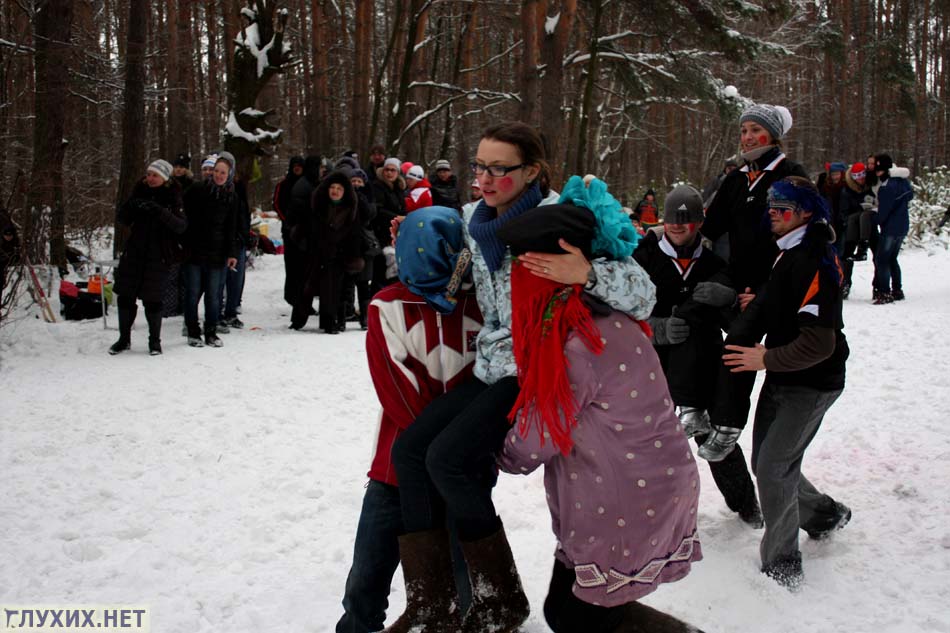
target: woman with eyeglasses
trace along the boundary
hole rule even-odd
[[[507,245],[495,234],[500,227],[545,202],[539,183],[544,178],[547,166],[541,137],[532,127],[519,122],[506,122],[485,129],[471,166],[484,197],[464,218],[466,245],[472,253],[473,276],[484,325],[476,340],[475,377],[434,400],[398,438],[391,452],[399,483],[406,534],[400,538],[400,556],[403,561],[407,595],[407,610],[387,631],[394,633],[418,631],[511,632],[528,617],[529,608],[503,528],[490,496],[495,482],[494,455],[499,451],[511,425],[507,418],[519,395],[518,371],[512,346],[511,261]],[[535,276],[559,283],[579,286],[594,299],[641,320],[649,316],[655,300],[654,287],[645,271],[632,258],[587,260],[579,248],[560,239],[561,254],[525,253],[518,260]],[[454,520],[473,582],[473,604],[463,620],[455,602],[445,523],[446,514]]]
[[[392,157],[385,160],[382,167],[376,170],[376,177],[372,182],[372,198],[375,203],[377,212],[371,226],[381,246],[385,248],[391,244],[392,240],[390,229],[391,222],[397,217],[405,215],[405,196],[407,185],[400,171],[401,161],[397,158]],[[380,254],[373,259],[373,274],[370,292],[371,296],[386,286],[386,255]]]

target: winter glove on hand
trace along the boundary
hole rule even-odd
[[[688,323],[683,319],[672,315],[671,317],[663,318],[652,317],[648,319],[648,323],[653,331],[654,344],[662,345],[669,345],[681,343],[688,338],[690,329]]]
[[[735,303],[737,296],[735,291],[727,286],[716,282],[699,282],[692,293],[692,297],[696,302],[715,307],[728,307]]]

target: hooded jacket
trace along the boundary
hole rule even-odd
[[[909,230],[909,202],[915,197],[908,179],[910,174],[908,169],[894,166],[889,169],[888,178],[883,181],[877,192],[878,200],[878,209],[877,222],[883,235],[892,236],[906,236]]]
[[[296,244],[305,251],[308,263],[309,275],[313,282],[317,279],[322,268],[331,264],[340,264],[347,269],[357,266],[355,261],[359,259],[359,270],[364,266],[361,252],[359,208],[357,195],[352,186],[347,175],[340,169],[328,175],[313,192],[310,206],[311,212],[294,226],[292,236]],[[329,196],[329,187],[334,184],[341,184],[344,189],[343,199],[338,203],[333,203]]]

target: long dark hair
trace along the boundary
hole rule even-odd
[[[546,159],[545,145],[539,132],[531,126],[519,121],[506,121],[489,127],[483,131],[481,138],[493,140],[511,144],[518,148],[523,163],[527,165],[536,165],[541,168],[537,180],[542,190],[542,195],[547,195],[549,191],[550,173],[550,167]]]

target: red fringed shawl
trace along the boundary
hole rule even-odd
[[[520,394],[507,418],[512,422],[518,421],[521,436],[526,437],[531,427],[535,426],[543,444],[546,430],[563,455],[572,448],[571,429],[576,423],[577,406],[567,374],[568,364],[564,354],[564,346],[570,332],[574,331],[592,352],[599,355],[603,349],[600,331],[594,323],[590,311],[581,299],[582,285],[567,286],[535,276],[516,259],[512,266],[511,284],[512,306],[512,331],[514,354],[517,365]]]

